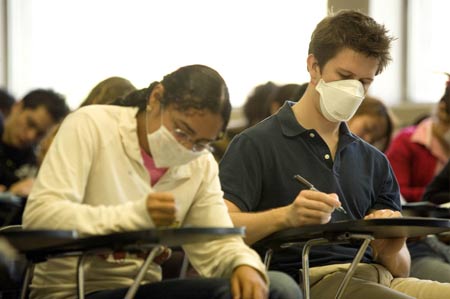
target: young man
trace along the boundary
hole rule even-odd
[[[21,101],[14,104],[8,117],[4,118],[4,121],[0,121],[0,191],[6,191],[7,190],[20,196],[27,196],[31,188],[33,181],[32,177],[36,174],[36,162],[35,147],[39,141],[53,125],[61,121],[69,112],[69,108],[66,103],[64,97],[51,90],[37,89],[28,93]]]
[[[247,227],[247,243],[251,244],[277,231],[288,228],[348,219],[400,217],[399,188],[388,161],[380,152],[351,133],[345,123],[355,112],[376,75],[382,71],[390,60],[389,49],[393,38],[388,36],[386,29],[364,14],[353,11],[341,11],[335,15],[327,17],[318,24],[312,35],[307,62],[310,81],[305,93],[298,103],[286,103],[278,113],[235,137],[220,164],[220,176],[225,199],[234,224]],[[448,297],[450,285],[404,278],[409,275],[410,257],[403,238],[386,240],[374,240],[365,255],[345,293],[346,298],[436,298]],[[331,245],[312,248],[310,257],[311,271],[311,298],[334,298],[345,271],[358,249],[351,245]],[[297,249],[286,249],[272,257],[271,269],[284,271],[298,280],[301,257]],[[312,182],[319,192],[307,190],[292,178],[297,173]],[[337,211],[340,206],[347,210],[347,215]]]

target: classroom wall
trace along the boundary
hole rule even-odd
[[[331,11],[338,11],[342,9],[356,9],[364,13],[368,14],[369,8],[369,1],[371,0],[328,0],[328,9]]]
[[[7,56],[6,29],[7,31],[6,24],[6,0],[0,0],[0,86],[6,86],[7,84],[6,69],[7,71]]]
[[[0,87],[7,86],[8,53],[6,39],[7,41],[7,20],[6,16],[7,8],[7,0],[0,0]],[[398,125],[402,127],[409,124],[422,115],[431,113],[434,106],[434,104],[417,104],[405,102],[395,106],[391,107],[394,114],[397,118],[399,120]],[[328,10],[337,11],[341,9],[348,8],[357,9],[365,13],[368,13],[370,0],[328,0]],[[231,118],[230,127],[240,126],[243,122],[242,115],[242,110],[239,106],[233,109]]]

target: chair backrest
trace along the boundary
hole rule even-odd
[[[0,237],[0,298],[19,298],[25,272],[27,265],[27,261],[25,257],[17,254],[17,253],[6,240]],[[0,227],[0,232],[22,230],[22,225],[12,225],[10,226],[6,226]]]
[[[7,192],[2,192],[4,193],[0,193],[0,227],[12,225],[16,225],[21,224],[21,220],[23,211],[25,206],[26,199]]]

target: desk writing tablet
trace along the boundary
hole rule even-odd
[[[22,253],[25,253],[29,251],[40,250],[47,248],[64,245],[74,241],[78,239],[78,235],[76,231],[54,230],[31,230],[16,229],[12,230],[0,231],[0,237],[7,239],[10,244],[17,250]]]
[[[186,228],[158,228],[145,230],[114,233],[106,235],[79,237],[75,232],[67,231],[41,231],[19,230],[0,233],[0,237],[4,237],[21,253],[26,255],[30,262],[26,274],[20,298],[25,298],[34,267],[34,263],[42,262],[51,257],[66,256],[79,256],[77,268],[77,283],[78,297],[83,299],[85,291],[84,286],[84,277],[83,262],[85,256],[102,252],[121,251],[135,251],[151,249],[150,253],[147,257],[133,283],[124,298],[133,298],[144,276],[149,264],[153,261],[154,257],[164,246],[171,247],[214,240],[230,236],[244,236],[244,227],[235,228],[221,227],[206,228],[202,227],[188,227]]]
[[[163,228],[135,231],[115,233],[104,235],[84,237],[78,237],[77,232],[67,231],[61,231],[25,230],[10,232],[6,232],[3,234],[18,251],[25,254],[29,257],[40,257],[74,252],[73,253],[102,249],[111,251],[120,250],[126,251],[139,250],[143,248],[155,245],[162,245],[171,247],[194,243],[204,242],[218,239],[232,235],[244,235],[244,228],[218,228],[189,227],[187,228]]]
[[[427,202],[421,202],[417,203],[409,203],[402,206],[402,216],[428,217],[439,218],[443,218],[450,219],[450,208],[441,207],[431,203]]]
[[[446,231],[450,231],[450,220],[438,218],[418,217],[403,217],[401,218],[393,218],[358,220],[349,220],[317,225],[306,226],[288,229],[281,231],[275,233],[258,242],[258,245],[268,248],[276,248],[283,244],[293,242],[305,242],[311,239],[318,238],[330,238],[347,233],[356,234],[364,234],[371,235],[376,238],[415,237],[441,233]]]
[[[63,246],[58,250],[67,251],[83,251],[95,249],[107,248],[113,250],[121,250],[130,251],[148,246],[152,246],[156,244],[171,247],[194,243],[205,242],[218,239],[232,235],[244,235],[244,228],[209,228],[191,227],[189,228],[165,228],[115,233],[107,235],[95,236],[80,238],[76,242]]]
[[[400,218],[391,218],[360,220],[349,220],[319,225],[315,225],[293,228],[277,232],[258,242],[258,246],[267,248],[265,263],[267,267],[269,266],[272,252],[283,246],[288,246],[304,244],[302,251],[302,262],[304,299],[310,299],[309,267],[309,251],[311,246],[315,245],[337,243],[341,242],[345,243],[351,240],[360,240],[362,243],[359,249],[345,275],[337,291],[335,298],[342,298],[346,288],[371,240],[377,238],[417,237],[431,234],[435,234],[450,231],[450,220],[437,218],[409,217],[404,217]]]

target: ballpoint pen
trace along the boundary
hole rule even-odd
[[[310,190],[315,191],[319,191],[307,180],[301,176],[297,174],[298,175],[294,175],[294,179],[295,179],[303,185],[310,189]],[[335,209],[345,214],[348,214],[342,206]]]

